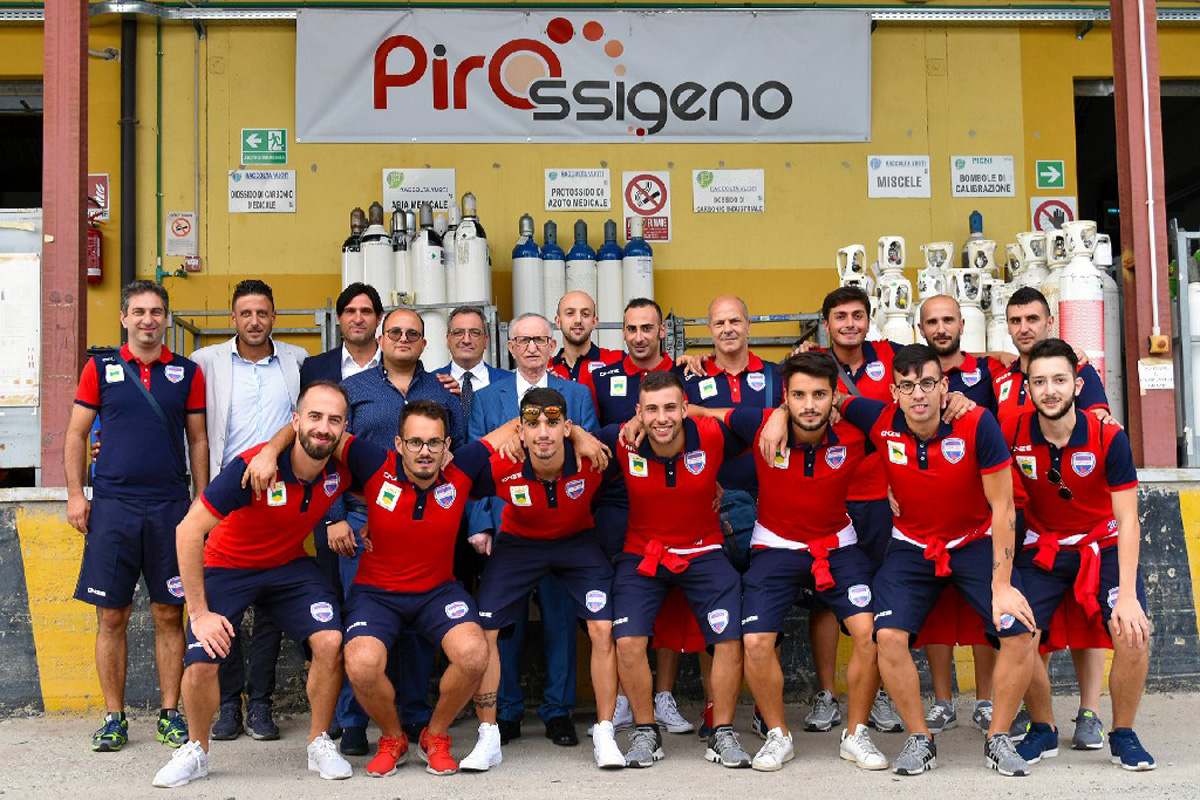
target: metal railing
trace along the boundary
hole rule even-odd
[[[1192,323],[1189,305],[1189,285],[1198,282],[1191,276],[1196,267],[1194,253],[1200,246],[1200,232],[1190,232],[1179,228],[1177,219],[1169,221],[1169,245],[1176,272],[1177,284],[1175,300],[1172,304],[1173,318],[1173,348],[1178,357],[1174,359],[1177,394],[1176,410],[1180,465],[1188,467],[1200,467],[1200,419],[1197,414],[1196,391],[1197,372],[1193,368],[1193,355],[1200,346],[1200,335],[1191,334]]]
[[[790,348],[798,341],[813,338],[823,347],[827,344],[825,332],[820,324],[821,314],[815,313],[752,315],[748,318],[751,323],[797,323],[796,335],[778,336],[749,336],[750,347],[764,347],[777,346]],[[707,328],[708,321],[706,317],[685,317],[678,315],[672,310],[666,317],[667,328],[665,346],[666,352],[676,360],[692,347],[712,348],[713,339],[708,335],[688,336],[686,328],[703,326]]]

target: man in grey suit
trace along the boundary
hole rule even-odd
[[[308,354],[303,348],[274,340],[271,335],[276,317],[272,289],[261,280],[243,280],[234,288],[231,317],[237,334],[228,341],[198,349],[192,356],[206,377],[206,420],[212,478],[246,449],[265,441],[292,419],[300,388],[300,368]],[[246,691],[246,727],[253,738],[262,740],[277,739],[280,731],[272,719],[271,704],[282,634],[276,623],[256,609],[253,632],[249,644],[249,676],[243,664],[240,636],[233,639],[229,657],[218,670],[221,698],[219,719],[211,730],[213,740],[235,739],[243,731],[241,695]]]
[[[549,321],[539,314],[525,314],[516,318],[510,327],[508,348],[516,363],[517,371],[500,376],[474,397],[468,421],[469,439],[477,439],[518,416],[521,397],[532,388],[548,387],[560,392],[567,401],[569,419],[591,433],[597,429],[595,408],[589,391],[580,384],[550,375],[547,370],[554,342]],[[570,718],[575,702],[576,652],[575,648],[576,610],[572,601],[555,577],[547,575],[539,584],[537,592],[542,611],[546,664],[546,683],[538,713],[546,727],[546,736],[561,747],[578,745],[578,738]],[[524,623],[518,623],[510,639],[500,639],[501,683],[498,695],[498,721],[502,744],[519,737],[524,706],[520,683],[520,657],[524,641]],[[478,553],[490,555],[493,535],[499,528],[503,501],[493,498],[476,503],[469,516],[470,541]]]

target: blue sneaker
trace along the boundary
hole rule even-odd
[[[757,706],[755,706],[751,724],[751,731],[765,741],[768,739],[768,729],[765,720]]]
[[[280,732],[273,719],[271,706],[266,703],[254,703],[247,706],[245,729],[256,740],[279,740]]]
[[[1142,746],[1135,732],[1128,728],[1113,728],[1108,735],[1110,747],[1112,764],[1117,764],[1130,771],[1148,771],[1156,768],[1156,763],[1154,759]]]
[[[123,713],[110,712],[105,715],[103,727],[94,733],[92,743],[92,750],[96,752],[117,752],[128,742],[128,722]]]
[[[1025,737],[1016,747],[1017,753],[1030,765],[1035,764],[1044,758],[1050,758],[1058,756],[1058,731],[1049,724],[1043,723],[1031,722]]]
[[[166,744],[172,748],[178,748],[187,743],[189,736],[186,718],[173,709],[171,712],[165,712],[166,716],[160,716],[157,722],[157,733],[156,738],[158,742]]]

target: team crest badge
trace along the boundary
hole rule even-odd
[[[999,626],[1000,630],[1008,630],[1014,625],[1016,621],[1014,616],[1009,614],[1003,614],[1000,618],[1000,624]]]
[[[401,487],[386,481],[382,485],[376,500],[377,504],[389,512],[394,510],[401,495]]]
[[[626,396],[627,390],[627,376],[619,375],[612,377],[610,384],[610,392],[612,396],[617,396],[622,397]]]
[[[715,633],[720,634],[726,629],[729,621],[729,612],[725,609],[715,609],[707,613],[707,620],[710,627]]]
[[[765,388],[766,382],[764,374],[760,372],[755,372],[747,374],[747,385],[754,391],[761,391]]]
[[[882,380],[885,374],[885,365],[880,361],[874,361],[867,365],[865,369],[866,375],[874,381],[878,381]]]
[[[703,400],[714,397],[718,394],[718,390],[715,378],[710,377],[703,380],[698,384],[700,399]]]
[[[1114,608],[1119,596],[1119,587],[1113,587],[1108,591],[1107,603],[1110,609]]]
[[[942,454],[950,464],[956,464],[960,462],[965,454],[966,447],[963,439],[955,437],[956,438],[948,438],[942,441],[941,446]]]
[[[629,470],[632,477],[648,477],[648,464],[645,458],[634,453],[629,453]]]
[[[312,618],[320,622],[327,622],[333,619],[334,611],[333,606],[327,602],[318,602],[310,605],[310,613]]]
[[[607,600],[607,596],[605,592],[598,590],[591,590],[586,593],[585,598],[585,605],[588,610],[593,613],[599,612],[606,606]]]
[[[459,619],[465,616],[469,609],[467,603],[463,601],[455,601],[446,605],[444,610],[446,615],[449,619]]]
[[[704,469],[706,465],[706,452],[702,450],[685,452],[684,463],[686,468],[692,475],[699,475]]]
[[[971,372],[962,372],[962,382],[967,387],[973,387],[981,380],[981,370],[977,368]]]
[[[1030,480],[1037,480],[1036,456],[1016,456],[1016,462],[1021,473]]]
[[[184,591],[181,577],[176,576],[169,579],[166,584],[169,592],[173,597],[180,598],[184,597]]]
[[[277,481],[269,487],[267,502],[268,506],[275,507],[285,506],[287,502],[286,493],[286,484],[282,481]]]
[[[438,505],[444,509],[449,509],[455,501],[457,496],[456,486],[448,483],[438,486],[434,493],[434,498]]]
[[[1081,477],[1085,477],[1092,472],[1096,464],[1096,459],[1095,454],[1088,452],[1077,452],[1072,455],[1071,460],[1071,466],[1073,471]]]
[[[528,485],[510,486],[510,494],[511,502],[517,506],[527,507],[532,505],[532,502]]]
[[[787,448],[782,453],[776,452],[772,458],[772,465],[773,467],[786,470],[789,466],[791,449]]]
[[[888,453],[889,461],[894,464],[903,465],[907,464],[907,456],[904,445],[902,442],[888,440]]]
[[[828,465],[833,469],[839,469],[845,461],[846,455],[846,446],[835,446],[827,449],[825,455],[825,459]]]
[[[585,479],[577,479],[568,482],[565,487],[566,496],[573,500],[577,499],[583,494],[586,484]]]
[[[340,486],[340,473],[334,472],[326,477],[323,484],[323,490],[327,497],[333,497],[337,492]]]
[[[870,605],[872,598],[872,593],[870,587],[865,584],[856,584],[849,587],[847,594],[848,600],[855,606],[859,608],[865,608]]]
[[[185,374],[184,367],[177,365],[168,365],[164,367],[165,377],[172,383],[178,383],[184,378]]]

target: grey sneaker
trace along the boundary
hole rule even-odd
[[[661,734],[656,726],[638,726],[632,729],[629,735],[630,746],[625,755],[626,765],[631,768],[642,768],[651,767],[655,761],[663,759],[665,755],[662,746]]]
[[[1018,753],[1011,738],[1005,734],[998,734],[986,739],[984,748],[987,766],[1004,776],[1027,776],[1030,771],[1029,765]]]
[[[841,720],[839,706],[835,695],[829,691],[819,691],[815,698],[812,711],[805,718],[805,731],[823,732],[831,730],[834,725],[840,724]]]
[[[952,701],[935,701],[928,710],[925,719],[928,728],[931,734],[936,734],[957,727],[957,718],[956,709]]]
[[[986,734],[990,729],[993,711],[993,705],[992,701],[976,701],[972,718],[973,724]]]
[[[705,759],[729,768],[745,768],[751,766],[751,756],[742,749],[737,735],[732,725],[723,725],[715,727],[708,740]]]
[[[877,693],[869,717],[869,724],[880,732],[901,732],[905,729],[903,722],[889,696],[884,690],[880,689]]]
[[[1087,750],[1102,749],[1104,741],[1104,729],[1102,720],[1095,712],[1081,708],[1075,720],[1075,729],[1072,741],[1072,748],[1078,750]]]
[[[1031,721],[1031,717],[1024,704],[1022,704],[1010,728],[1008,736],[1013,742],[1019,742],[1023,740],[1028,732]]]
[[[676,734],[691,733],[694,729],[693,724],[681,715],[677,707],[676,700],[671,692],[660,692],[655,695],[654,704],[655,721],[661,728],[665,728],[669,733]]]
[[[893,763],[892,770],[895,774],[900,775],[914,776],[936,768],[936,746],[932,738],[917,734],[913,734],[908,737],[901,752]]]

